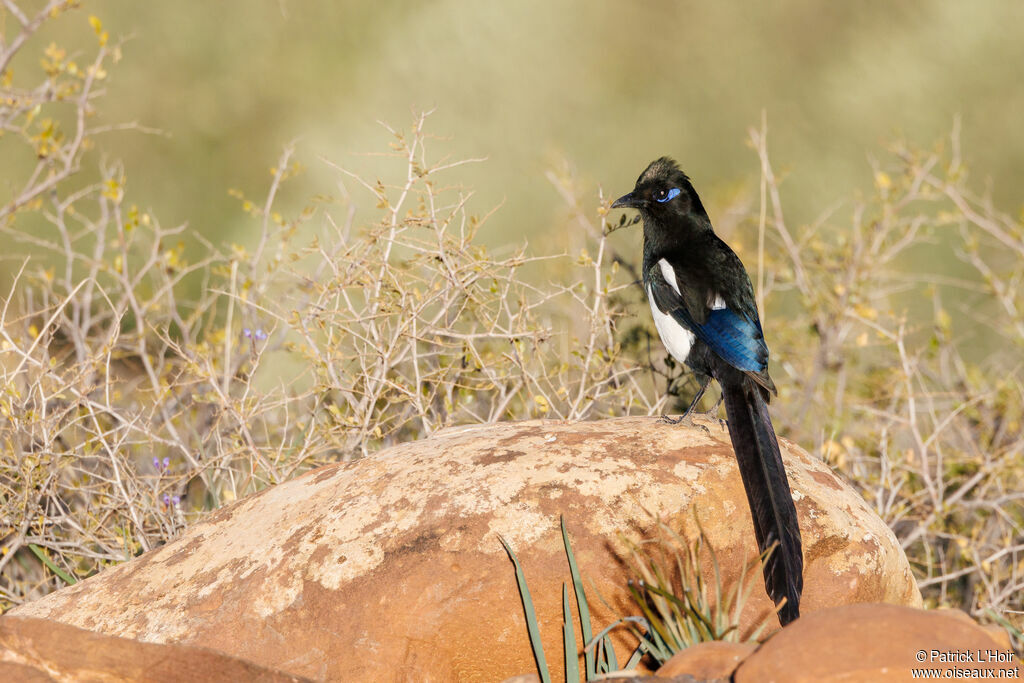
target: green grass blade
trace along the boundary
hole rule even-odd
[[[595,667],[598,674],[602,674],[607,673],[611,670],[606,649],[606,643],[610,642],[603,638],[598,640],[595,648],[596,652],[596,660]]]
[[[552,683],[541,641],[536,614],[523,570],[511,547],[501,535],[497,536],[515,567],[516,577],[527,624],[529,636],[539,675],[543,683]]]
[[[618,670],[617,657],[610,637],[606,636],[601,640],[604,645],[603,650],[605,657],[606,671],[609,672]]]
[[[580,619],[581,633],[583,643],[590,643],[593,637],[588,604],[579,570],[572,550],[563,515],[560,519],[561,529],[563,541],[572,579]],[[596,667],[593,649],[586,649],[585,657],[586,681],[596,676]]]
[[[997,623],[1008,632],[1012,639],[1018,642],[1024,639],[1024,632],[1001,615],[991,608],[987,608],[984,612],[984,614]]]
[[[645,643],[648,650],[659,662],[663,662],[674,652],[669,649],[665,642],[667,635],[663,630],[664,624],[659,615],[655,614],[647,604],[646,599],[635,586],[629,584],[628,589],[633,596],[634,601],[646,618],[648,629],[645,636],[640,639]]]
[[[627,662],[623,670],[633,670],[638,664],[644,653],[643,644],[642,640],[641,643],[634,651],[630,658]]]
[[[585,646],[591,648],[596,647],[598,641],[604,638],[613,630],[622,624],[635,623],[640,625],[646,629],[649,628],[649,624],[645,618],[637,616],[628,616],[619,619],[603,629]]]
[[[573,624],[573,616],[570,605],[567,586],[563,582],[563,639],[565,670],[565,679],[567,683],[578,683],[580,676],[576,642]]]
[[[586,649],[596,651],[596,666],[598,674],[618,671],[617,657],[608,634],[616,628],[624,624],[633,623],[639,624],[649,630],[649,624],[643,617],[627,616],[616,621],[603,629],[589,642],[585,645]]]
[[[76,580],[61,569],[46,556],[40,547],[30,543],[28,546],[41,562],[68,585],[76,584]]]

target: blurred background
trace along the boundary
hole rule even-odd
[[[259,198],[282,147],[293,140],[310,174],[329,193],[337,175],[318,160],[320,156],[372,175],[382,159],[358,155],[383,150],[391,138],[377,121],[408,129],[412,111],[437,107],[428,130],[452,138],[436,147],[455,156],[489,157],[470,171],[478,212],[505,203],[484,229],[490,244],[537,235],[563,222],[564,204],[543,174],[567,160],[583,181],[616,196],[628,190],[648,161],[665,153],[676,157],[694,180],[713,216],[743,191],[756,195],[760,166],[746,143],[747,129],[767,114],[771,158],[781,175],[789,223],[808,222],[856,188],[872,186],[870,159],[897,138],[926,148],[948,137],[956,116],[961,116],[964,160],[980,190],[990,178],[994,202],[1012,214],[1020,209],[1024,146],[1019,127],[1024,105],[1024,4],[1012,0],[975,3],[940,1],[833,3],[791,0],[768,3],[523,1],[513,2],[221,0],[214,3],[173,3],[96,0],[57,22],[60,44],[92,46],[91,34],[80,29],[88,14],[97,14],[113,37],[130,35],[122,61],[112,69],[101,115],[113,122],[135,121],[166,134],[119,133],[106,139],[103,154],[125,160],[132,200],[154,212],[166,226],[184,222],[213,241],[247,242],[252,223],[226,191],[234,187]]]

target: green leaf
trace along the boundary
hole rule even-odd
[[[616,671],[618,670],[618,666],[616,654],[610,637],[606,636],[602,639],[603,647],[603,652],[605,655],[605,668],[607,672]],[[632,667],[627,666],[627,669]]]
[[[505,549],[515,568],[517,582],[522,602],[530,640],[538,671],[542,683],[552,683],[541,641],[536,614],[523,570],[511,547],[503,537],[499,535],[499,540]]]
[[[593,638],[588,604],[579,570],[572,550],[565,523],[564,514],[560,518],[560,522],[563,541],[572,579],[580,620],[582,638],[584,643],[590,643]],[[596,667],[594,650],[587,648],[585,654],[586,681],[592,679],[596,674]]]
[[[579,679],[579,667],[573,622],[573,617],[570,606],[567,586],[563,583],[562,599],[563,605],[563,641],[565,664],[565,679],[567,683],[577,683]]]
[[[41,562],[68,585],[76,584],[76,580],[61,569],[46,556],[41,548],[34,544],[29,543],[28,546]]]

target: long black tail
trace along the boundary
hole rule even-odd
[[[803,585],[801,540],[797,516],[775,433],[768,412],[763,390],[744,374],[731,368],[716,374],[722,388],[730,434],[752,515],[757,542],[761,553],[774,544],[779,543],[765,563],[763,569],[767,593],[777,605],[785,598],[787,603],[778,612],[780,622],[785,625],[799,617],[799,602]]]

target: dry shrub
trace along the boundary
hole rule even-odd
[[[886,164],[875,163],[873,195],[855,197],[847,220],[836,221],[830,212],[814,223],[792,231],[785,223],[778,184],[768,159],[765,127],[749,133],[762,163],[762,208],[757,227],[764,249],[758,267],[769,312],[767,323],[774,355],[784,376],[773,412],[785,435],[814,451],[848,478],[894,531],[909,556],[928,604],[960,607],[978,615],[990,607],[1020,625],[1024,582],[1024,511],[1019,483],[1024,471],[1024,386],[1020,359],[1024,341],[1024,231],[1019,220],[1007,216],[969,190],[956,125],[949,141],[927,152],[894,145]]]

